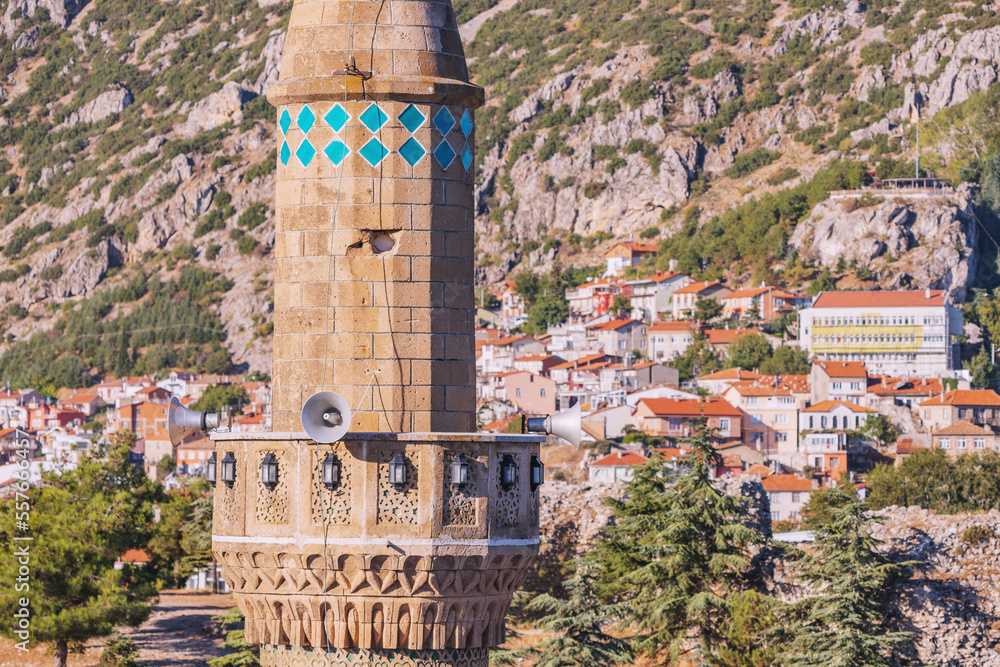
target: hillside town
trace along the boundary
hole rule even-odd
[[[215,448],[206,434],[191,435],[175,446],[171,442],[167,425],[168,403],[175,397],[184,407],[199,406],[199,401],[210,400],[209,407],[223,409],[223,429],[234,433],[263,432],[270,429],[270,383],[265,376],[197,374],[175,371],[166,376],[109,377],[85,389],[58,389],[53,396],[46,396],[31,388],[13,389],[8,385],[0,394],[0,496],[9,495],[17,478],[14,460],[26,441],[36,457],[32,464],[32,480],[40,481],[42,473],[75,466],[81,454],[101,454],[116,435],[125,433],[135,438],[129,460],[153,478],[179,475],[204,477],[206,462]]]
[[[588,464],[590,481],[630,479],[630,467],[645,462],[653,450],[669,459],[683,457],[683,438],[692,434],[692,420],[704,418],[715,432],[719,461],[714,474],[758,475],[770,496],[772,521],[798,521],[811,491],[850,481],[864,494],[864,473],[876,463],[899,463],[918,448],[938,448],[954,458],[965,453],[997,449],[996,429],[1000,426],[1000,395],[991,389],[972,388],[970,373],[961,367],[957,338],[963,334],[963,312],[940,290],[847,292],[825,291],[811,297],[766,285],[735,290],[719,282],[699,282],[674,270],[628,279],[656,247],[622,241],[608,252],[606,272],[565,293],[570,317],[539,335],[515,333],[525,321],[525,303],[510,280],[495,295],[497,313],[481,313],[476,342],[480,425],[485,431],[515,431],[522,415],[551,415],[580,405],[585,445],[611,453]],[[730,352],[746,336],[760,336],[772,350],[789,348],[804,366],[798,373],[766,373],[737,365]],[[677,363],[698,341],[720,361],[720,369],[682,376]],[[780,317],[788,324],[780,336],[767,331]]]

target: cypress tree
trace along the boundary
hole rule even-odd
[[[591,557],[597,566],[595,588],[601,601],[612,603],[612,609],[622,624],[637,629],[633,647],[652,656],[668,649],[673,660],[694,649],[703,659],[713,663],[728,634],[731,615],[729,596],[746,587],[752,546],[764,544],[765,538],[748,526],[748,499],[719,492],[710,479],[710,469],[720,458],[711,445],[717,435],[702,418],[695,422],[694,434],[682,441],[689,451],[678,472],[657,456],[635,471],[634,479],[627,485],[625,501],[610,500],[617,525],[608,528],[608,536],[597,543]]]
[[[546,594],[536,597],[528,606],[528,610],[548,614],[539,621],[543,628],[558,633],[531,651],[537,656],[536,667],[590,667],[598,665],[608,667],[630,663],[633,656],[630,644],[625,640],[606,634],[602,628],[609,621],[609,611],[606,606],[601,604],[593,590],[593,576],[588,565],[581,565],[575,577],[565,582],[563,586],[569,593],[569,599],[564,601]]]
[[[876,549],[881,542],[871,535],[871,525],[881,519],[866,513],[862,501],[840,489],[828,494],[827,503],[830,519],[818,528],[813,555],[806,554],[802,562],[801,578],[815,587],[816,594],[795,605],[799,620],[790,628],[793,638],[781,663],[789,667],[811,667],[815,665],[830,667],[888,667],[893,648],[911,637],[910,633],[887,630],[882,606],[888,587],[903,569],[915,562],[893,563]]]

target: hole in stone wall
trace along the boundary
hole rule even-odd
[[[381,253],[389,251],[394,247],[395,243],[394,239],[387,234],[378,234],[372,240],[372,244],[373,248],[376,253]]]

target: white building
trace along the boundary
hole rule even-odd
[[[643,465],[649,460],[645,457],[630,451],[618,451],[612,453],[588,466],[589,476],[589,481],[632,481],[634,466]]]
[[[919,377],[936,376],[955,376],[957,368],[954,337],[963,334],[963,321],[961,311],[949,302],[943,290],[929,290],[921,291],[851,292],[822,292],[811,306],[799,312],[800,346],[818,360],[862,361],[869,373],[895,375],[910,373]]]
[[[695,324],[687,321],[673,321],[671,322],[656,322],[649,326],[648,330],[649,342],[648,353],[650,358],[659,361],[671,361],[683,355],[695,337]]]

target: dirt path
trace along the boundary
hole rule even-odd
[[[207,660],[227,652],[221,645],[222,637],[211,634],[216,625],[210,619],[235,606],[232,596],[195,593],[187,591],[162,591],[158,602],[148,621],[136,630],[124,630],[123,634],[130,636],[140,649],[139,661],[150,667],[205,667]],[[12,641],[0,638],[0,667],[51,667],[53,659],[46,646],[33,643],[30,651],[26,653],[16,650]],[[101,654],[103,641],[95,640],[89,643],[83,653],[71,654],[68,660],[69,667],[96,667]]]
[[[209,658],[223,655],[227,651],[220,646],[222,638],[211,634],[216,624],[211,622],[211,617],[222,614],[236,605],[230,595],[197,594],[185,591],[162,591],[159,601],[149,620],[137,630],[123,633],[129,635],[136,643],[140,650],[139,661],[151,667],[203,667]]]

